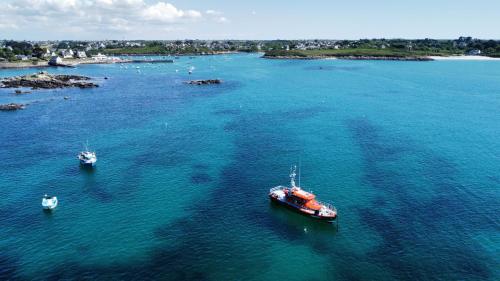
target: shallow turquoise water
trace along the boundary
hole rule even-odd
[[[13,90],[0,89],[0,102],[30,102],[24,111],[0,112],[0,152],[2,156],[0,181],[0,279],[57,279],[286,280],[380,280],[385,279],[500,280],[500,260],[500,61],[393,62],[324,60],[320,61],[265,60],[253,55],[183,57],[173,64],[141,64],[139,73],[134,65],[89,65],[71,69],[52,69],[48,71],[93,76],[102,86],[96,89],[46,90],[23,96],[12,95]],[[302,185],[324,200],[333,201],[340,213],[339,232],[332,227],[269,204],[267,193],[270,187],[288,183],[289,165],[302,162]],[[100,158],[94,170],[81,169],[75,156],[87,139]],[[50,215],[41,211],[41,197],[45,192],[57,195],[61,205]],[[224,84],[212,86],[191,86],[182,82],[191,79],[223,78]],[[0,77],[35,72],[30,70],[0,71]],[[191,76],[186,73],[189,66],[197,68]]]

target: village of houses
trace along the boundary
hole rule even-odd
[[[119,58],[110,56],[110,57],[103,54],[99,53],[95,55],[88,56],[86,52],[82,50],[78,50],[74,51],[71,48],[58,51],[50,51],[48,48],[45,54],[41,57],[46,60],[46,65],[58,66],[71,65],[81,63],[110,63],[115,62],[120,60]],[[20,62],[30,63],[34,58],[34,57],[30,55],[15,55],[16,59]],[[12,47],[8,46],[7,49]],[[42,63],[39,60],[38,63]]]
[[[94,44],[89,44],[85,46],[81,46],[77,49],[69,48],[58,48],[58,42],[33,42],[23,41],[25,48],[31,50],[23,53],[30,53],[32,54],[22,54],[24,49],[17,48],[17,53],[16,50],[16,46],[6,45],[6,41],[0,41],[0,68],[8,68],[40,66],[70,66],[78,64],[93,63],[111,63],[121,61],[120,58],[113,56],[108,56],[99,52],[96,53],[96,50],[103,49],[107,46],[101,42],[97,42]],[[44,51],[41,53],[35,54],[34,50],[35,46],[40,46],[39,48]],[[10,59],[4,54],[12,53],[10,54],[18,53],[21,52],[21,54],[12,55]]]

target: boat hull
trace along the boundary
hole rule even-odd
[[[305,216],[322,221],[326,222],[331,223],[336,220],[336,216],[321,216],[310,213],[303,210],[300,207],[287,202],[279,199],[270,195],[269,195],[271,202],[280,205],[287,207],[292,210]]]
[[[80,160],[80,165],[87,167],[94,167],[96,164],[95,160],[94,162],[88,162]]]

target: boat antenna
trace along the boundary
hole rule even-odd
[[[298,173],[299,179],[299,187],[301,187],[301,158],[299,155],[299,167],[298,172],[299,174]]]

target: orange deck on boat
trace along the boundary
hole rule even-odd
[[[322,206],[315,200],[313,199],[314,200],[310,200],[305,203],[304,206],[309,209],[314,210],[320,210]]]
[[[294,189],[296,188],[292,189],[292,194],[297,197],[306,200],[313,200],[315,197],[315,195],[313,194],[300,189]]]

